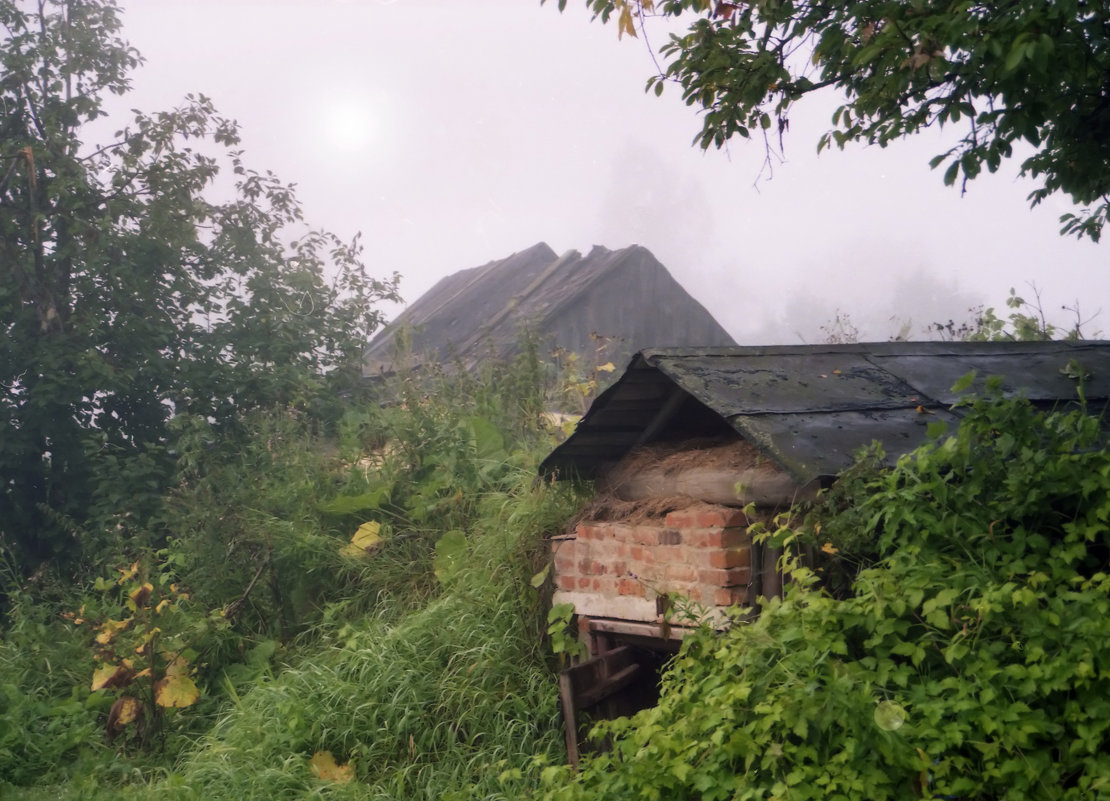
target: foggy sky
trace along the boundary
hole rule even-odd
[[[815,154],[816,142],[837,102],[833,96],[794,108],[784,161],[757,182],[765,154],[761,144],[736,141],[724,152],[703,152],[690,145],[700,122],[673,85],[659,99],[642,91],[654,65],[643,40],[617,39],[615,28],[590,22],[582,0],[571,0],[566,14],[530,0],[132,0],[125,4],[124,34],[148,61],[134,76],[134,91],[113,108],[171,108],[190,92],[207,94],[222,113],[241,122],[248,163],[296,184],[309,221],[347,237],[362,230],[368,264],[378,275],[400,271],[404,298],[413,300],[445,274],[498,259],[543,240],[558,252],[644,244],[742,344],[816,342],[837,310],[848,313],[867,338],[885,339],[906,325],[915,339],[929,322],[967,319],[971,304],[1002,306],[1010,286],[1025,296],[1035,282],[1049,311],[1079,302],[1086,317],[1104,306],[1110,275],[1101,246],[1059,237],[1057,217],[1069,208],[1062,199],[1030,212],[1024,199],[1034,185],[1016,178],[1016,165],[974,181],[963,199],[926,165],[944,146],[935,132],[896,146]],[[1110,331],[1110,302],[1088,331]]]

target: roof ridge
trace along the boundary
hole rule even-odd
[[[460,352],[464,351],[474,345],[484,336],[498,325],[518,306],[531,295],[561,267],[569,260],[582,257],[577,250],[571,249],[553,261],[518,294],[512,297],[507,303],[459,347]]]
[[[542,241],[522,251],[517,251],[502,259],[494,260],[473,268],[474,275],[447,297],[438,305],[427,312],[426,317],[431,317],[439,313],[443,308],[456,301],[459,296],[483,278],[490,272],[517,257],[541,247],[551,250],[550,246]]]

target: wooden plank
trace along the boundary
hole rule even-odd
[[[559,692],[564,721],[564,731],[568,762],[576,771],[579,759],[578,738],[578,724],[576,711],[573,701],[573,688],[570,676],[564,671],[559,674]]]
[[[565,727],[565,739],[568,761],[573,767],[577,767],[580,752],[579,745],[579,711],[596,705],[629,684],[639,672],[640,666],[633,661],[632,649],[622,646],[562,671],[559,676],[559,692]]]
[[[588,708],[597,704],[630,684],[642,668],[639,664],[633,663],[621,669],[611,676],[604,677],[588,690],[582,692],[575,697],[575,704],[577,708]]]

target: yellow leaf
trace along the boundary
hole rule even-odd
[[[821,552],[832,555],[838,553],[838,549],[829,542],[826,542],[821,548]]]
[[[159,602],[155,608],[155,614],[161,614],[171,603],[169,599],[164,599]]]
[[[598,366],[597,369],[600,372],[614,372],[616,368],[612,362],[608,362]]]
[[[115,637],[118,633],[127,629],[131,622],[131,618],[119,621],[108,620],[100,626],[99,632],[94,639],[99,645],[108,645]]]
[[[618,21],[618,39],[626,33],[635,38],[636,34],[631,8],[625,3],[621,9]]]
[[[191,665],[182,655],[166,651],[162,651],[161,655],[166,662],[165,674],[170,677],[184,676],[188,676],[191,670]]]
[[[117,713],[115,717],[115,721],[116,726],[121,727],[135,721],[137,718],[141,709],[139,702],[135,698],[129,697],[122,697],[117,702]]]
[[[122,575],[117,581],[117,585],[120,586],[134,578],[137,574],[139,569],[139,564],[136,560],[128,569],[118,569]]]
[[[199,698],[200,692],[193,681],[187,675],[169,675],[154,684],[155,702],[163,708],[183,708],[192,705]]]
[[[340,550],[343,555],[353,558],[366,555],[379,545],[382,539],[380,535],[380,524],[376,521],[370,521],[361,525],[352,537],[350,542]]]
[[[146,582],[132,590],[129,594],[129,598],[138,606],[143,606],[149,598],[153,591],[153,584]]]
[[[143,709],[141,703],[135,698],[125,696],[116,700],[109,711],[107,727],[110,734],[116,734],[125,726],[141,719],[143,715]]]
[[[345,784],[350,782],[353,778],[353,767],[348,763],[338,765],[330,751],[315,752],[310,761],[311,768],[313,775],[322,780]]]
[[[105,664],[95,670],[89,687],[93,691],[124,686],[129,683],[132,677],[131,671],[125,665]]]
[[[161,633],[161,629],[157,627],[154,627],[144,634],[140,642],[134,649],[134,653],[141,654],[146,650],[151,640]]]

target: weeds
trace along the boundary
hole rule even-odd
[[[162,524],[146,538],[158,551],[146,554],[192,598],[177,611],[224,622],[220,649],[193,657],[200,697],[162,751],[154,743],[109,742],[104,733],[114,693],[110,688],[91,691],[93,631],[62,622],[58,611],[75,611],[104,593],[76,588],[47,605],[19,606],[22,597],[5,587],[12,609],[0,646],[0,785],[5,799],[90,799],[516,798],[537,783],[534,764],[561,761],[561,727],[545,642],[546,606],[530,580],[547,558],[544,534],[559,529],[576,504],[566,487],[534,483],[535,463],[553,444],[542,418],[546,373],[528,349],[513,365],[485,368],[477,374],[439,372],[403,377],[377,389],[378,403],[349,409],[336,430],[326,435],[304,417],[288,411],[255,414],[241,423],[252,432],[245,447],[226,453],[203,419],[178,420],[179,481]],[[133,546],[116,560],[125,568],[142,553]],[[65,667],[45,681],[43,660]]]

